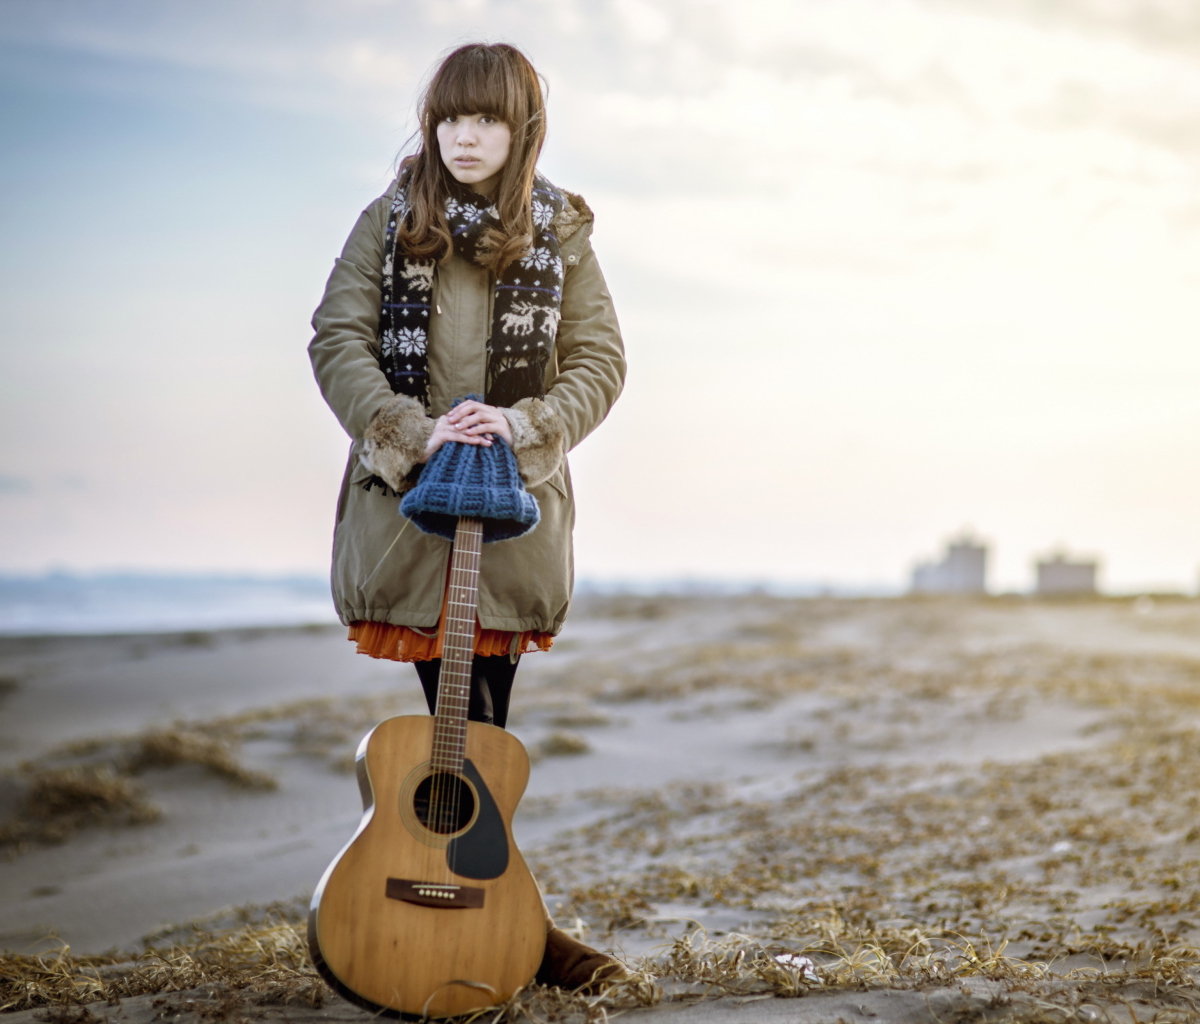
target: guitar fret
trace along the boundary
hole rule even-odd
[[[460,771],[464,757],[470,682],[476,626],[478,581],[481,559],[482,523],[478,519],[460,518],[456,529],[449,576],[443,639],[443,656],[435,714],[432,762],[439,770]]]

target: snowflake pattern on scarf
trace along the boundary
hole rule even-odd
[[[535,226],[540,232],[547,229],[558,212],[554,204],[536,199],[534,199],[532,205],[532,218]]]
[[[381,349],[385,358],[411,357],[424,356],[426,352],[426,336],[425,331],[418,327],[406,327],[397,329],[389,329],[381,334]]]
[[[564,194],[539,174],[534,177],[531,213],[536,233],[529,253],[509,266],[493,284],[493,319],[487,341],[486,402],[508,408],[524,397],[543,397],[545,368],[557,337],[564,273],[558,240],[551,223],[567,204]],[[427,346],[436,264],[431,260],[408,259],[400,249],[397,227],[410,213],[406,182],[401,183],[392,202],[385,245],[380,326],[381,366],[393,391],[420,399],[429,409]],[[498,215],[490,199],[462,186],[446,199],[446,215],[456,254],[477,262],[479,243],[488,224],[498,224]]]
[[[520,262],[523,267],[533,270],[548,270],[552,268],[561,269],[557,266],[558,258],[549,247],[534,247]]]

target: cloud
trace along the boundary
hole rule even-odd
[[[1073,0],[1069,4],[1056,0],[931,0],[943,8],[968,8],[1043,27],[1068,29],[1096,36],[1105,36],[1135,41],[1138,45],[1200,61],[1200,11],[1192,0]]]
[[[0,496],[5,496],[29,493],[33,490],[33,482],[30,478],[7,475],[0,475]]]
[[[1192,124],[1200,99],[1200,10],[1189,0],[771,0],[340,0],[60,0],[6,4],[0,42],[8,54],[60,57],[44,73],[56,88],[151,94],[156,102],[246,107],[304,138],[309,185],[337,158],[360,167],[389,146],[352,148],[357,139],[402,139],[422,77],[442,51],[470,38],[512,41],[526,50],[550,82],[550,138],[543,166],[556,182],[584,193],[598,214],[595,241],[628,330],[633,369],[627,395],[593,445],[613,445],[611,466],[636,465],[635,446],[661,425],[660,404],[686,381],[698,406],[726,397],[725,366],[756,365],[753,400],[770,404],[774,436],[798,442],[795,494],[780,494],[779,506],[825,508],[806,557],[816,558],[845,519],[867,531],[897,512],[897,491],[931,538],[966,515],[969,489],[1033,493],[1084,518],[1125,514],[1087,506],[1069,468],[1082,458],[1094,480],[1122,471],[1083,458],[1105,429],[1130,431],[1125,467],[1171,482],[1200,452],[1162,439],[1200,437],[1173,388],[1198,378],[1194,268],[1200,265],[1200,169]],[[341,176],[318,199],[331,226],[309,252],[299,242],[282,265],[326,267],[361,198]],[[267,352],[260,333],[238,326],[227,348],[194,346],[185,373],[156,362],[152,372],[201,382],[227,371],[217,352]],[[580,549],[635,560],[649,553],[614,505],[612,550],[582,538]],[[236,493],[234,469],[213,468],[195,514],[209,522],[216,493]],[[146,420],[145,377],[112,371],[113,388]],[[1200,510],[1200,487],[1170,499],[1186,539]],[[844,456],[822,444],[851,418],[865,448]],[[271,281],[253,302],[293,310],[299,300]],[[270,357],[294,358],[303,327],[287,326]],[[318,484],[291,508],[319,508],[309,535],[325,539]],[[691,424],[663,441],[686,469]],[[121,325],[159,352],[150,318]],[[264,265],[281,255],[255,237],[242,250]],[[616,494],[639,487],[630,469],[613,469]],[[663,476],[664,495],[688,491],[693,477]],[[707,549],[701,522],[677,557]],[[104,295],[96,298],[95,324],[115,319]],[[722,373],[689,373],[698,352]],[[330,118],[348,130],[322,151]],[[198,460],[214,441],[199,434],[188,450]],[[1042,478],[1009,472],[1043,461]],[[876,468],[847,484],[850,465]],[[232,534],[212,550],[251,542]],[[730,530],[746,524],[730,502]],[[31,381],[55,379],[50,361]],[[146,531],[129,526],[130,552]],[[129,504],[113,483],[112,508]],[[848,533],[828,550],[854,548]],[[1163,408],[1178,420],[1154,426]],[[317,414],[293,406],[297,423]],[[244,188],[260,189],[275,167]],[[586,454],[577,482],[587,490]]]

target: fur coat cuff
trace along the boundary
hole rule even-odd
[[[423,403],[407,395],[396,395],[380,409],[366,430],[360,459],[366,468],[380,477],[396,492],[404,492],[412,486],[406,477],[423,454],[436,423],[426,415]]]
[[[563,458],[565,434],[563,423],[553,408],[540,399],[528,398],[519,401],[512,407],[501,410],[508,421],[512,432],[512,447],[522,479],[527,487],[533,487],[548,480],[557,470]]]

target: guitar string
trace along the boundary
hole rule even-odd
[[[444,784],[445,761],[444,752],[446,723],[449,710],[450,660],[444,651],[439,673],[437,699],[437,713],[434,732],[433,771],[433,782],[431,788],[431,797],[432,803],[430,816],[431,826],[438,835],[444,835]],[[454,566],[452,553],[449,585],[453,585]],[[447,621],[447,635],[450,629]]]
[[[453,726],[447,728],[449,762],[443,766],[448,792],[450,806],[446,808],[445,834],[451,834],[456,820],[453,805],[459,782],[450,772],[456,765],[456,734],[461,712],[462,631],[456,606],[456,597],[461,587],[464,531],[464,521],[461,517],[457,523],[451,575],[446,640],[450,642],[449,656],[442,663],[451,670],[448,682],[454,687],[455,704]],[[447,840],[446,879],[450,883],[453,872],[450,853],[453,848],[453,840]]]
[[[464,537],[464,521],[461,517],[457,522],[448,601],[446,641],[451,648],[444,652],[443,664],[449,671],[448,686],[453,684],[456,701],[453,730],[448,721],[446,733],[449,749],[446,753],[451,760],[442,767],[452,794],[457,788],[457,779],[453,779],[449,773],[454,766],[454,743],[460,712],[459,702],[461,681],[461,629],[457,620],[456,595],[461,584],[462,545]],[[453,839],[447,841],[445,864],[446,882],[451,882],[453,873],[452,862]],[[453,831],[452,820],[446,822],[446,835]],[[448,816],[453,809],[447,808]]]
[[[452,803],[458,780],[449,774],[454,765],[454,740],[460,713],[461,663],[461,631],[454,600],[461,584],[462,545],[464,520],[460,518],[457,524],[451,572],[446,641],[450,643],[450,649],[444,652],[444,666],[449,669],[448,688],[453,685],[455,701],[453,729],[447,721],[446,737],[449,749],[443,754],[450,759],[443,767],[444,776],[449,790],[446,795]],[[453,840],[447,840],[446,879],[449,883],[453,873],[450,856]],[[446,808],[445,834],[452,833],[454,821],[452,806]]]
[[[455,625],[448,607],[445,642],[450,641],[450,651],[444,650],[442,668],[446,676],[445,692],[447,701],[447,715],[443,722],[443,747],[450,743],[450,716],[457,713],[457,683],[456,646],[454,641]],[[447,763],[447,750],[443,749],[439,778],[441,789],[439,801],[439,826],[441,835],[447,835],[450,830],[449,810],[448,803],[452,783],[449,773],[452,763]],[[456,541],[452,553],[451,570],[449,584],[452,596],[459,558],[456,528]],[[449,860],[447,856],[446,870],[446,882],[450,881]]]
[[[466,606],[473,605],[478,601],[467,601],[468,590],[472,582],[470,575],[473,565],[476,529],[474,521],[463,522],[464,543],[463,557],[461,566],[458,597],[460,602],[458,621],[460,636],[464,641],[469,634],[472,654],[474,634],[474,611]],[[454,792],[454,822],[457,827],[460,818],[463,784],[460,778]],[[465,731],[467,727],[463,724],[463,753],[465,761]],[[472,610],[471,621],[467,621],[466,611]],[[470,682],[468,677],[467,684],[467,698],[469,704],[469,692]]]
[[[444,651],[444,667],[449,670],[447,684],[454,687],[454,697],[459,698],[461,660],[459,625],[457,618],[457,610],[454,606],[457,589],[460,585],[463,531],[463,519],[459,518],[457,525],[451,573],[446,638],[450,649]],[[454,767],[454,731],[447,720],[446,737],[448,748],[443,754],[450,759],[443,767],[448,786],[454,787],[456,780],[451,782],[450,770]],[[447,840],[445,868],[447,882],[451,882],[453,840]],[[456,699],[454,725],[456,728],[460,709]],[[449,820],[446,824],[446,833],[453,831]]]
[[[449,584],[451,588],[447,622],[446,638],[451,641],[449,655],[443,659],[443,669],[448,670],[444,678],[439,672],[439,703],[446,696],[445,715],[440,718],[441,743],[435,743],[435,758],[441,762],[434,784],[443,783],[438,789],[438,821],[445,835],[457,830],[461,808],[462,781],[459,777],[465,746],[464,705],[469,703],[470,663],[464,656],[468,644],[473,649],[474,621],[466,622],[467,618],[460,609],[477,602],[463,600],[468,589],[477,595],[474,577],[478,576],[479,541],[481,537],[481,523],[463,518],[457,525]],[[446,881],[451,882],[450,857],[446,857]]]
[[[435,829],[445,834],[455,830],[461,811],[461,797],[464,784],[459,777],[465,753],[466,714],[469,697],[471,658],[465,653],[473,649],[478,574],[481,555],[482,522],[463,518],[461,534],[456,527],[456,541],[451,560],[449,586],[452,609],[448,610],[446,635],[451,640],[448,658],[444,655],[436,700],[434,741],[432,753],[433,769],[430,792],[432,812],[428,817]],[[459,609],[469,607],[471,614],[465,616]],[[469,592],[476,599],[468,601],[462,600]],[[449,882],[449,859],[445,868]]]
[[[449,795],[447,788],[451,785],[449,771],[452,766],[452,729],[450,715],[457,714],[458,657],[457,624],[454,619],[454,609],[448,605],[442,667],[447,705],[452,699],[455,705],[453,712],[447,706],[447,714],[442,723],[442,747],[439,779],[443,782],[442,802],[439,806],[441,834],[446,835],[449,831],[447,799]],[[450,572],[448,601],[452,601],[459,573],[461,525],[461,518],[457,525]],[[447,840],[444,870],[446,883],[451,881],[450,857],[451,841]]]
[[[479,594],[479,565],[484,525],[478,520],[471,520],[470,525],[470,535],[469,556],[466,560],[466,577],[467,585],[470,589],[470,598],[467,602],[470,615],[469,630],[473,654],[475,639],[475,620],[478,616]],[[467,747],[466,725],[463,725],[463,761],[466,761]],[[466,789],[465,785],[458,793],[461,797]]]
[[[475,621],[477,617],[478,589],[477,589],[482,529],[482,524],[477,520],[472,520],[468,525],[470,542],[468,546],[468,556],[465,560],[464,570],[465,582],[470,589],[471,599],[463,603],[469,606],[465,609],[470,615],[470,620],[467,626],[473,649]],[[457,798],[461,801],[465,788],[465,784],[456,791]],[[464,724],[463,748],[463,758],[465,762],[465,732],[466,728]],[[456,822],[459,810],[456,807]]]
[[[459,678],[460,688],[465,684],[466,694],[460,694],[469,705],[470,670],[471,662],[466,661],[465,650],[473,651],[475,607],[477,603],[477,586],[472,574],[477,574],[478,568],[475,562],[477,558],[481,528],[477,521],[460,519],[459,527],[462,536],[461,557],[458,561],[457,590],[454,595],[458,609],[455,615],[458,638],[457,650],[461,664],[459,668],[460,675],[467,673],[466,679]],[[456,776],[453,787],[451,824],[456,829],[459,823],[462,793],[464,786],[462,780]],[[461,773],[462,767],[461,761],[465,760],[465,741],[466,725],[460,716],[456,721],[456,732],[461,732],[461,750],[456,750],[456,766]],[[464,600],[468,595],[468,588],[475,600]],[[470,648],[463,647],[469,642]],[[468,621],[468,609],[471,613]]]

